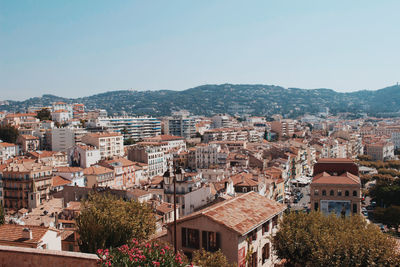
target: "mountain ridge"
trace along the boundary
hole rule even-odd
[[[84,103],[88,109],[98,108],[107,110],[111,116],[124,113],[139,115],[165,116],[170,115],[173,110],[186,109],[196,115],[211,115],[219,113],[261,115],[283,114],[290,118],[305,114],[314,114],[327,108],[334,114],[341,112],[348,112],[353,114],[364,113],[371,115],[388,115],[400,112],[400,85],[395,85],[376,90],[361,90],[353,92],[338,92],[329,88],[304,89],[292,87],[286,88],[275,85],[249,84],[207,84],[180,91],[169,90],[165,89],[153,91],[122,90],[108,91],[90,96],[75,98],[65,98],[50,94],[44,94],[40,97],[35,97],[20,101],[8,100],[9,105],[1,105],[0,109],[7,109],[11,111],[22,111],[30,106],[46,106],[56,101],[61,101],[69,103]]]

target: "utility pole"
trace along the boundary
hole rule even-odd
[[[175,171],[171,174],[173,175],[173,179],[174,197],[174,249],[175,255],[177,252],[177,229],[176,206],[176,171]]]

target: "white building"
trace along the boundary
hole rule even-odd
[[[87,183],[83,171],[83,169],[79,167],[57,167],[53,173],[63,178],[70,180],[72,185],[81,187],[85,187]]]
[[[110,158],[114,156],[124,156],[123,137],[120,133],[110,132],[106,132],[104,133],[89,133],[82,137],[82,141],[83,143],[97,147],[100,151],[100,155],[101,159]]]
[[[59,109],[61,110],[52,111],[51,114],[52,120],[61,124],[67,122],[71,119],[70,114],[67,110]]]
[[[71,147],[67,150],[68,156],[68,164],[71,166],[86,168],[98,163],[101,160],[100,151],[99,149],[93,146],[87,145],[81,145],[79,144],[72,147]]]
[[[19,153],[19,149],[18,145],[10,143],[4,142],[0,142],[0,162],[4,162],[4,161],[16,156]]]
[[[51,130],[51,149],[54,151],[64,151],[73,146],[74,146],[75,142],[75,135],[73,130],[69,128],[55,128]]]
[[[189,116],[189,112],[183,110],[178,112],[173,112],[173,116],[169,118],[168,119],[168,133],[175,136],[180,136],[186,138],[184,139],[188,139],[196,136],[196,121],[194,117]]]

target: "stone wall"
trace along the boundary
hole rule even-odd
[[[90,254],[74,252],[60,251],[48,250],[44,250],[29,248],[18,247],[8,246],[0,246],[0,266],[25,267],[57,266],[72,267],[82,266],[89,267],[93,267],[98,266],[97,261],[98,257],[94,254]]]

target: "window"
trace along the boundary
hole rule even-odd
[[[357,195],[357,191],[355,189],[353,192],[353,196],[356,197]]]
[[[347,189],[345,192],[345,196],[349,197],[347,196],[349,196],[349,191]]]
[[[342,196],[342,191],[340,190],[338,190],[337,193],[338,196]]]
[[[270,244],[268,243],[266,243],[263,248],[262,251],[262,262],[263,264],[267,261],[266,260],[270,258]]]
[[[257,252],[255,252],[252,254],[251,263],[251,267],[257,267]]]
[[[181,231],[182,237],[181,235],[182,241],[182,246],[185,247],[190,248],[199,249],[200,245],[199,231],[200,230],[187,228],[182,228]]]
[[[315,202],[314,205],[314,210],[317,211],[318,211],[318,202]]]
[[[330,190],[330,196],[334,196],[334,191],[332,190]]]
[[[220,247],[220,234],[215,232],[202,231],[202,247],[207,251],[213,252],[217,251]]]
[[[247,234],[248,239],[249,237],[250,242],[255,241],[257,238],[257,229],[254,229],[254,230]]]
[[[269,228],[270,222],[268,221],[266,222],[262,225],[262,234],[267,233],[269,232]]]
[[[326,190],[322,190],[322,195],[325,196],[326,196]]]
[[[278,216],[277,214],[274,218],[273,216],[272,223],[272,228],[276,227],[278,224]]]
[[[317,189],[315,190],[314,191],[314,195],[317,196],[319,195],[319,190]]]
[[[353,204],[353,213],[357,213],[358,209],[357,208],[357,204]]]

